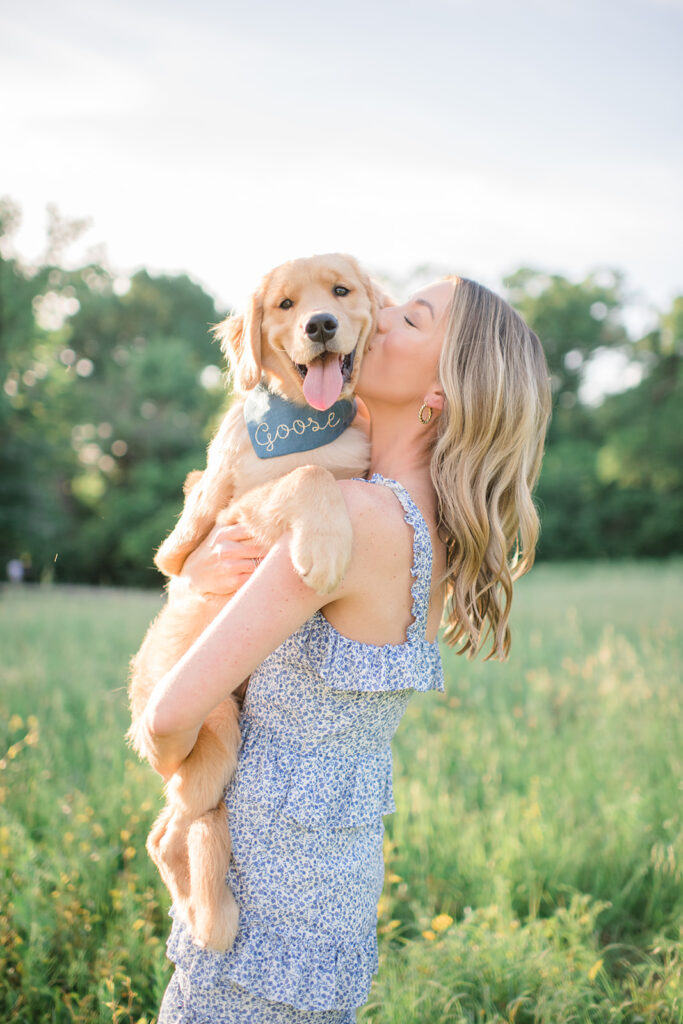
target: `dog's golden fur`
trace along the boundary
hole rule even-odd
[[[349,563],[352,535],[345,504],[333,479],[363,474],[369,462],[369,443],[364,429],[353,424],[333,442],[308,452],[260,460],[253,451],[244,422],[243,408],[246,395],[264,376],[272,390],[302,406],[306,405],[299,366],[308,366],[317,359],[338,359],[355,350],[355,358],[341,393],[344,398],[353,394],[366,342],[374,331],[380,294],[351,257],[336,254],[292,261],[268,273],[251,299],[246,315],[231,317],[215,329],[233,373],[235,398],[208,449],[206,470],[187,477],[185,505],[176,527],[157,552],[156,565],[170,578],[167,603],[150,628],[132,662],[129,691],[132,716],[129,738],[138,752],[145,755],[143,714],[155,684],[181,657],[223,607],[227,598],[192,593],[177,576],[186,558],[215,526],[241,522],[262,546],[271,546],[284,531],[290,530],[292,563],[309,586],[322,593],[333,591]],[[225,880],[231,849],[223,792],[235,768],[240,737],[238,704],[231,695],[206,718],[193,750],[166,786],[167,804],[152,829],[146,846],[173,898],[174,904],[199,944],[219,951],[230,946],[237,930],[237,906]],[[340,325],[326,349],[305,330],[312,314],[331,313]],[[293,304],[283,309],[286,298]]]

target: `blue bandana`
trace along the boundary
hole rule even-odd
[[[252,447],[259,458],[266,459],[293,453],[302,453],[326,445],[337,439],[349,426],[356,414],[356,403],[342,398],[327,410],[319,411],[308,405],[300,406],[271,392],[263,380],[247,396],[244,406],[244,417]]]

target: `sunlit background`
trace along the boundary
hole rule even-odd
[[[130,566],[144,564],[176,513],[182,475],[200,461],[223,396],[219,356],[206,328],[230,308],[240,307],[265,270],[287,259],[316,252],[350,251],[397,295],[444,272],[464,273],[504,292],[539,332],[551,363],[556,409],[539,497],[546,513],[542,553],[562,554],[568,523],[576,528],[569,554],[664,553],[682,502],[680,474],[671,471],[678,420],[660,405],[663,392],[672,409],[683,325],[683,236],[683,2],[679,0],[523,0],[430,0],[386,3],[228,2],[36,0],[4,7],[0,15],[1,193],[8,201],[0,245],[8,274],[20,274],[27,320],[2,327],[7,360],[0,366],[10,433],[40,447],[45,419],[55,439],[41,495],[60,493],[58,508],[32,527],[42,539],[41,563],[68,560],[59,515],[111,524],[92,563],[100,566],[124,527],[112,512],[117,499],[124,503],[127,538],[135,520],[143,532],[129,553]],[[647,539],[629,548],[619,538],[637,533],[661,490],[677,495],[662,528],[660,507]],[[4,533],[8,555],[28,546],[21,510]],[[151,496],[155,463],[164,465],[163,499],[133,508],[141,487]],[[111,567],[87,571],[97,579],[129,579]],[[30,499],[16,486],[7,500],[20,511]],[[595,523],[610,491],[619,509]],[[617,411],[601,404],[606,394],[625,393]],[[5,474],[14,479],[27,460],[24,452]],[[55,473],[65,445],[73,464]],[[569,511],[575,498],[594,518]],[[567,523],[552,518],[561,506]]]
[[[0,1020],[24,1024],[154,1024],[166,981],[167,892],[143,847],[160,802],[160,783],[125,745],[127,664],[160,606],[162,581],[152,556],[180,513],[184,475],[205,464],[205,447],[230,398],[209,329],[276,263],[313,252],[349,250],[399,295],[444,271],[468,274],[505,293],[539,334],[548,357],[554,409],[535,499],[542,525],[537,564],[515,587],[510,661],[468,661],[443,648],[446,694],[415,695],[394,745],[397,814],[386,819],[384,888],[377,912],[381,968],[358,1024],[532,1023],[680,1024],[683,1005],[681,759],[681,656],[683,513],[683,0],[194,0],[0,0],[0,815]]]
[[[680,241],[683,225],[683,144],[681,131],[683,6],[678,0],[523,0],[436,0],[380,2],[223,2],[35,1],[5,6],[0,23],[0,91],[3,107],[1,185],[24,209],[21,249],[36,255],[44,234],[44,205],[51,200],[68,216],[92,219],[84,243],[105,246],[111,265],[126,271],[138,266],[188,271],[224,303],[239,302],[266,268],[292,256],[330,250],[350,250],[372,269],[402,279],[421,263],[439,264],[496,286],[504,274],[524,264],[580,276],[596,266],[615,266],[627,273],[636,305],[665,304],[682,282]]]

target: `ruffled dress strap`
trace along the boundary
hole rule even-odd
[[[384,485],[392,490],[403,507],[405,520],[413,529],[413,561],[411,572],[414,582],[411,587],[413,621],[408,628],[406,635],[407,641],[425,640],[429,607],[432,571],[432,547],[430,533],[424,517],[406,489],[400,483],[376,473],[367,482]]]

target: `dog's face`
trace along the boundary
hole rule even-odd
[[[249,390],[265,375],[271,385],[290,400],[325,410],[341,397],[350,396],[354,390],[367,340],[375,332],[377,311],[381,303],[380,292],[352,257],[339,253],[295,260],[281,265],[266,275],[250,302],[250,307],[245,317],[231,317],[215,330],[231,365],[237,391]]]

